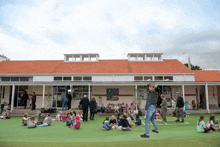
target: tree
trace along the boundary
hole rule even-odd
[[[195,66],[191,64],[191,70],[201,70],[203,69],[199,66],[195,65]],[[183,64],[187,67],[188,67],[188,63]]]

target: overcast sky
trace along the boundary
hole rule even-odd
[[[145,0],[87,0],[29,0],[0,0],[0,53],[5,55],[12,60],[64,60],[63,54],[72,53],[99,53],[101,59],[127,59],[127,53],[143,53],[160,52],[164,53],[163,59],[178,59],[183,63],[187,63],[187,57],[190,56],[192,64],[198,65],[205,69],[220,69],[220,0],[176,0],[173,2],[170,0],[153,0],[149,1]]]

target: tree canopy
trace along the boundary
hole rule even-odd
[[[195,66],[191,64],[191,70],[201,70],[203,69],[199,66],[195,65]],[[188,67],[188,63],[183,64],[187,67]]]

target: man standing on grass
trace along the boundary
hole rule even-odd
[[[146,114],[145,123],[146,133],[140,136],[143,138],[147,138],[151,137],[149,135],[149,121],[151,120],[152,123],[155,129],[156,130],[152,130],[152,132],[157,133],[158,133],[158,130],[157,125],[154,120],[155,119],[156,111],[156,100],[157,98],[156,93],[154,89],[154,84],[149,84],[149,90],[150,90],[148,95],[147,98],[146,104],[145,106]]]
[[[84,96],[81,100],[79,104],[82,105],[83,115],[83,121],[87,121],[88,115],[89,99],[88,100],[87,95],[84,95]]]
[[[176,114],[177,118],[176,122],[179,122],[179,112],[181,116],[182,122],[184,122],[184,113],[183,115],[184,102],[183,98],[179,95],[179,92],[176,93],[177,98],[176,103]]]

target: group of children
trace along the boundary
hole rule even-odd
[[[133,115],[128,112],[123,114],[123,117],[121,117],[121,113],[118,113],[117,120],[116,120],[114,115],[112,115],[110,120],[109,121],[109,117],[107,117],[106,118],[103,122],[103,127],[102,125],[103,130],[109,130],[118,128],[117,129],[117,130],[130,131],[132,126],[141,125],[141,119],[140,119],[138,114]],[[130,121],[133,120],[133,123]]]
[[[213,115],[210,116],[208,121],[206,125],[204,121],[204,117],[205,116],[201,115],[197,123],[197,131],[201,133],[212,133],[212,131],[216,131],[215,127],[218,127],[219,128],[218,131],[220,131],[220,127],[220,126],[216,125],[217,123],[218,125],[218,120],[214,118],[216,117]]]
[[[81,110],[78,111],[78,115],[76,111],[72,111],[70,108],[68,113],[64,112],[62,116],[62,111],[59,112],[56,117],[55,121],[61,121],[66,122],[66,126],[70,127],[68,128],[79,129],[81,124],[82,116]]]
[[[134,110],[135,108],[134,104],[132,103],[131,103],[129,108],[128,103],[125,104],[124,102],[120,103],[115,103],[117,104],[112,103],[108,103],[106,106],[106,108],[102,102],[102,105],[97,107],[97,112],[104,113],[121,113],[121,114],[126,110]]]
[[[33,117],[29,117],[28,114],[29,113],[25,113],[23,117],[22,122],[23,125],[28,127],[29,128],[35,128],[38,126],[36,125],[41,125],[42,127],[51,126],[52,122],[52,119],[51,114],[47,114],[46,117],[41,112],[39,115],[37,121],[35,121],[35,117],[31,116]],[[48,121],[45,123],[43,123],[43,121]]]
[[[9,110],[5,110],[4,108],[2,115],[3,116],[0,116],[1,121],[2,120],[6,119],[10,119],[11,117],[10,118],[10,114]]]

